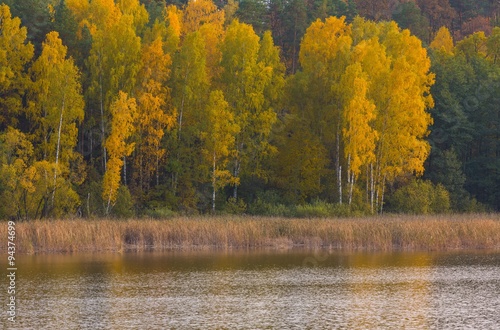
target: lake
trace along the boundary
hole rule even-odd
[[[500,252],[414,253],[345,253],[322,251],[289,250],[285,251],[173,252],[155,253],[94,254],[18,256],[17,293],[17,321],[14,327],[3,316],[2,323],[8,329],[274,329],[377,329],[452,329],[459,328],[498,329],[500,325]]]

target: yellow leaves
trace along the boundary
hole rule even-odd
[[[88,10],[88,16],[87,20],[90,22],[91,26],[98,30],[104,30],[109,28],[121,19],[122,14],[119,8],[115,3],[114,0],[91,0]],[[94,29],[90,28],[91,32]]]
[[[109,106],[120,90],[130,93],[136,86],[136,80],[139,69],[140,71],[141,49],[141,39],[136,35],[133,25],[133,17],[129,15],[120,15],[118,20],[108,27],[104,29],[99,29],[93,37],[92,47],[88,59],[89,72],[91,84],[89,88],[89,94],[96,101],[100,103],[102,116],[101,119],[104,122],[109,113]]]
[[[207,67],[207,72],[210,78],[218,77],[220,70],[219,66],[221,58],[220,44],[223,38],[223,34],[224,32],[222,24],[217,23],[209,23],[205,24],[200,27],[199,31],[203,37],[205,44]]]
[[[133,150],[135,144],[131,143],[126,143],[126,141],[133,133],[135,129],[134,124],[137,114],[137,107],[135,98],[129,98],[127,94],[121,91],[120,91],[117,99],[111,104],[110,112],[112,116],[111,125],[111,133],[106,142],[106,147],[109,152],[110,158],[120,158],[124,156],[129,156]]]
[[[376,117],[375,111],[376,107],[371,100],[367,99],[368,83],[366,74],[362,73],[361,64],[355,63],[347,68],[344,76],[342,79],[342,85],[352,93],[348,98],[342,113],[345,125],[342,131],[345,146],[344,152],[350,161],[350,170],[355,176],[359,175],[362,166],[375,161],[375,149],[377,137],[377,133],[372,126],[372,122]]]
[[[58,65],[64,62],[68,48],[63,45],[58,33],[54,31],[47,34],[46,39],[42,44],[43,50],[42,54],[37,60],[33,67],[33,71],[38,72],[42,74],[50,70],[51,66]]]
[[[274,45],[273,39],[270,31],[264,32],[264,34],[260,43],[260,47],[258,57],[259,60],[262,65],[270,70],[270,77],[271,83],[267,87],[265,91],[266,100],[273,102],[280,99],[282,96],[285,83],[285,70],[286,72],[285,64],[281,60],[279,47]]]
[[[80,81],[80,75],[72,60],[65,57],[67,49],[62,43],[57,32],[50,32],[43,43],[42,48],[42,53],[34,63],[31,69],[32,76],[34,80],[31,91],[30,100],[32,105],[29,110],[30,118],[35,125],[34,136],[39,148],[38,152],[43,155],[43,159],[58,162],[63,161],[62,167],[69,167],[69,161],[73,155],[73,149],[76,144],[77,134],[76,123],[82,121],[84,116],[84,103]]]
[[[162,40],[158,37],[150,45],[143,45],[142,50],[142,58],[141,62],[142,66],[139,76],[141,83],[142,90],[153,93],[165,93],[167,89],[166,82],[170,75],[170,68],[172,61],[170,54],[164,53]]]
[[[20,65],[24,62],[30,60],[33,55],[33,47],[30,43],[26,44],[27,31],[26,27],[21,27],[21,20],[16,17],[12,18],[10,10],[8,6],[4,4],[0,4],[0,53],[0,83],[2,83],[6,76],[15,74],[15,72],[10,72],[8,75],[5,71],[5,67],[13,67],[21,69]]]
[[[6,184],[9,188],[2,197],[11,199],[16,201],[9,212],[12,216],[27,217],[34,216],[43,209],[46,215],[50,214],[55,215],[60,210],[54,202],[56,188],[64,190],[67,194],[64,199],[73,203],[64,205],[72,209],[79,198],[71,188],[71,184],[67,179],[70,160],[74,158],[74,149],[77,138],[76,122],[83,120],[84,112],[84,103],[81,89],[79,72],[72,60],[66,58],[67,49],[62,43],[57,32],[50,32],[43,43],[41,53],[32,65],[29,73],[32,79],[29,91],[25,96],[28,107],[25,111],[27,122],[23,128],[30,131],[30,140],[20,132],[9,128],[5,136],[5,142],[14,154],[4,153],[1,158],[7,162],[2,165],[0,178],[10,182]],[[6,16],[5,6],[0,7],[0,19],[0,44],[5,51],[0,51],[0,62],[4,54],[10,64],[5,66],[0,63],[0,94],[4,94],[0,100],[0,108],[5,100],[13,111],[17,103],[9,99],[13,96],[11,90],[2,88],[1,81],[2,73],[18,65],[16,75],[4,74],[10,78],[17,76],[15,84],[11,84],[18,92],[23,92],[25,82],[22,76],[26,62],[31,58],[33,46],[25,43],[25,29],[17,29],[15,38],[5,43],[7,34],[15,31],[16,23]],[[10,51],[14,49],[21,57],[13,57]],[[8,160],[11,156],[15,157],[13,161]],[[53,196],[49,203],[49,195]]]
[[[123,165],[122,158],[131,154],[134,149],[134,143],[128,143],[127,140],[131,137],[135,130],[134,124],[137,117],[137,107],[135,98],[129,98],[126,93],[120,91],[118,97],[112,104],[110,110],[112,116],[111,123],[111,134],[106,140],[105,145],[108,151],[110,159],[109,159],[103,181],[103,198],[108,201],[108,212],[110,204],[116,200],[117,193],[120,182],[120,172]]]
[[[183,31],[182,26],[182,15],[183,15],[182,11],[177,8],[176,6],[172,5],[171,5],[166,8],[165,19],[168,24],[169,28],[173,31],[173,34],[180,39],[181,33]]]
[[[78,22],[83,21],[86,17],[89,10],[90,4],[91,3],[87,0],[66,0],[65,3],[66,5],[71,11],[75,17]]]
[[[23,161],[24,163],[28,163],[30,159],[33,155],[33,146],[30,142],[25,134],[18,130],[10,127],[5,132],[0,135],[0,159],[1,163],[6,164],[12,164],[14,161],[19,160]]]
[[[230,171],[226,168],[230,156],[233,156],[236,151],[235,145],[236,135],[240,132],[240,127],[236,124],[234,116],[230,109],[222,91],[215,89],[210,95],[206,110],[208,119],[206,128],[202,135],[204,142],[204,153],[207,163],[211,164],[212,170],[212,186],[214,193],[229,184],[235,185],[239,185],[239,178],[232,175]]]
[[[209,127],[207,131],[209,148],[212,152],[209,153],[211,158],[212,154],[219,160],[227,157],[234,151],[236,134],[240,132],[240,127],[235,122],[234,114],[229,110],[229,106],[222,91],[216,90],[210,94],[207,110],[209,121]]]
[[[241,127],[238,136],[238,152],[234,159],[247,172],[261,176],[262,172],[259,167],[260,159],[273,149],[269,147],[268,138],[273,125],[276,121],[276,114],[273,108],[281,95],[281,89],[284,84],[284,68],[279,61],[279,50],[274,46],[269,34],[265,34],[261,41],[251,26],[234,20],[227,28],[221,47],[222,53],[221,66],[223,70],[220,81],[223,87],[224,94],[235,116],[235,122]]]
[[[453,39],[448,29],[444,26],[438,30],[438,31],[433,41],[431,42],[430,47],[431,48],[435,50],[441,51],[451,55],[452,53],[453,55],[454,48]]]
[[[123,165],[123,161],[119,158],[110,158],[107,164],[107,169],[105,174],[103,178],[103,191],[102,196],[104,200],[108,202],[108,210],[110,205],[116,201],[119,185],[120,187],[120,172]]]
[[[331,72],[330,69],[345,65],[346,58],[347,54],[350,50],[352,43],[350,26],[345,21],[345,17],[338,18],[334,17],[328,17],[325,22],[318,20],[311,25],[307,30],[302,41],[299,56],[300,62],[305,71],[315,72],[319,77]]]
[[[457,43],[456,47],[460,52],[464,54],[467,59],[470,59],[476,55],[484,56],[487,50],[487,46],[486,45],[487,39],[483,31],[477,32],[467,37],[461,41]]]
[[[216,169],[213,174],[214,184],[214,188],[217,190],[221,189],[227,186],[228,185],[236,186],[240,184],[240,178],[238,177],[234,177],[230,171],[226,169]]]
[[[182,26],[182,33],[185,35],[198,31],[201,33],[205,42],[206,54],[206,60],[209,77],[213,77],[218,76],[218,65],[220,61],[221,55],[219,47],[224,31],[224,11],[219,10],[212,0],[190,0],[185,9],[182,16],[183,21]]]
[[[6,132],[0,135],[0,179],[7,188],[13,191],[19,188],[25,190],[31,194],[34,190],[33,182],[37,171],[30,165],[33,155],[33,147],[26,135],[16,129],[8,128]]]
[[[22,109],[22,95],[29,82],[25,69],[26,64],[30,61],[33,56],[34,49],[32,43],[26,43],[27,31],[26,27],[20,27],[22,21],[18,18],[12,18],[9,7],[3,4],[0,7],[0,105],[0,124],[15,125],[17,120],[16,117]]]
[[[133,17],[133,25],[136,32],[140,32],[144,27],[147,23],[149,19],[149,16],[147,11],[143,4],[140,3],[139,0],[119,0],[115,3],[124,15],[129,15]]]
[[[10,128],[5,132],[0,134],[0,185],[4,188],[0,190],[0,198],[5,201],[9,201],[8,205],[4,206],[4,215],[28,218],[36,217],[42,209],[51,208],[49,211],[56,216],[62,211],[71,213],[78,202],[78,197],[67,180],[60,175],[56,181],[53,180],[53,173],[62,173],[62,168],[53,162],[45,161],[35,161],[33,147],[27,136],[18,130]],[[58,199],[57,204],[52,206],[47,205],[47,199],[51,193],[53,193],[56,187],[63,193]],[[63,203],[67,209],[59,208]]]
[[[167,81],[170,76],[171,59],[169,54],[164,53],[162,40],[159,36],[151,44],[143,46],[142,55],[142,67],[139,73],[140,84],[138,93],[137,148],[140,152],[136,157],[135,163],[139,173],[151,175],[155,170],[157,171],[158,162],[166,153],[165,149],[161,148],[161,141],[165,133],[165,129],[170,129],[175,125],[176,115],[174,111],[167,112],[170,108],[170,90],[166,87]]]
[[[428,142],[423,139],[428,133],[428,126],[432,123],[430,114],[426,112],[427,102],[421,83],[422,78],[402,56],[393,62],[393,68],[389,76],[388,93],[389,101],[385,110],[377,119],[376,128],[380,133],[379,155],[378,164],[381,175],[390,180],[404,173],[422,173],[424,163],[429,153],[430,149]]]
[[[108,29],[121,19],[122,13],[119,7],[115,4],[114,0],[67,0],[66,3],[67,6],[75,16],[75,18],[79,25],[79,29],[78,33],[81,38],[82,29],[86,26],[93,37],[99,31]]]
[[[251,25],[241,23],[237,20],[234,20],[227,29],[221,48],[223,54],[222,61],[222,65],[225,69],[224,74],[233,75],[243,71],[246,69],[251,70],[251,66],[256,62],[259,48],[259,38],[255,33]]]
[[[212,0],[190,0],[184,11],[183,20],[184,33],[186,34],[197,31],[202,25],[207,24],[211,24],[215,27],[222,27],[224,23],[224,11],[218,10],[216,6]]]
[[[373,23],[357,17],[352,24],[347,24],[344,18],[329,18],[324,22],[317,20],[307,30],[303,38],[299,57],[303,70],[290,83],[296,84],[298,97],[296,111],[297,117],[307,121],[327,149],[338,149],[334,160],[338,187],[342,188],[342,168],[347,163],[348,184],[352,195],[354,178],[362,174],[361,168],[373,168],[373,175],[366,178],[381,197],[385,183],[404,173],[422,173],[424,162],[429,153],[430,147],[424,139],[428,133],[428,126],[433,122],[426,109],[434,104],[429,90],[434,81],[434,75],[429,73],[430,60],[419,39],[411,35],[408,29],[401,31],[394,22]],[[343,147],[342,160],[340,155]]]

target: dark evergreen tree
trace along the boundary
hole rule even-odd
[[[423,41],[428,44],[430,42],[429,37],[429,32],[430,26],[429,21],[422,13],[419,7],[413,2],[406,2],[398,5],[395,9],[392,14],[392,19],[397,22],[400,27],[404,29],[409,29],[414,35],[418,37]]]
[[[53,29],[50,10],[50,2],[46,0],[24,0],[20,1],[12,1],[12,4],[10,5],[12,16],[18,17],[22,20],[22,25],[28,27],[28,40],[34,44],[35,48],[35,53],[38,54],[41,52],[42,43],[45,39],[46,34]]]
[[[428,163],[432,164],[431,171],[425,176],[428,178],[435,184],[442,184],[447,191],[449,192],[451,205],[452,209],[456,211],[464,211],[470,198],[469,194],[465,189],[466,177],[463,171],[463,165],[459,159],[454,149],[442,151],[438,149],[433,150]]]
[[[265,31],[270,29],[269,14],[267,1],[261,0],[241,0],[239,3],[239,7],[236,14],[241,22],[246,23],[252,25],[255,31],[258,35],[262,35]]]

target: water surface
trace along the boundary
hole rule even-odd
[[[450,329],[460,328],[495,329],[500,328],[500,253],[431,253],[351,254],[292,250],[288,251],[131,253],[104,255],[55,255],[23,256],[18,262],[18,316],[15,328],[2,319],[4,326],[15,329],[268,329],[371,329],[375,328]]]

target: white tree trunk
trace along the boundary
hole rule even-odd
[[[215,211],[216,205],[215,206],[216,199],[216,156],[214,151],[213,158],[213,163],[212,182],[212,186],[213,190],[212,195],[212,211],[215,215]]]
[[[60,146],[62,130],[63,116],[65,108],[65,93],[63,97],[62,103],[59,121],[58,134],[57,144],[56,151],[55,164],[54,173],[54,177],[53,181],[54,183],[54,187],[52,193],[51,201],[51,205],[53,208],[54,202],[56,189],[57,181],[58,164],[59,158]]]

